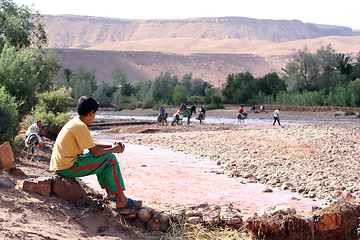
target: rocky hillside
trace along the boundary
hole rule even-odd
[[[58,16],[46,16],[46,29],[49,40],[49,48],[53,48],[61,55],[64,68],[69,68],[75,72],[81,67],[90,71],[95,70],[97,82],[112,82],[111,73],[116,67],[124,70],[130,82],[134,83],[141,80],[152,80],[162,72],[167,71],[181,78],[184,74],[192,72],[194,77],[199,77],[217,86],[221,86],[226,80],[227,74],[249,71],[256,77],[275,71],[280,73],[286,62],[290,58],[293,51],[307,45],[309,49],[314,51],[323,45],[332,44],[334,48],[340,52],[354,55],[360,50],[360,33],[346,27],[311,24],[295,20],[264,20],[236,17],[183,19],[179,20],[137,20],[117,19],[83,16],[62,15]]]
[[[66,15],[58,16],[46,16],[47,32],[49,36],[50,43],[50,47],[71,48],[69,47],[83,48],[92,46],[107,42],[140,41],[138,40],[184,38],[209,39],[219,40],[224,39],[263,40],[276,43],[330,36],[351,36],[360,35],[360,33],[353,32],[351,28],[336,26],[319,25],[308,23],[304,23],[298,20],[265,20],[237,17],[209,18],[203,18],[176,20],[133,20],[78,16]]]

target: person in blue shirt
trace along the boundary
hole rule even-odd
[[[164,118],[166,123],[166,119],[165,110],[162,105],[161,105],[159,109],[158,110],[159,115],[163,120]]]

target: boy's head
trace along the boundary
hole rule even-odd
[[[77,113],[82,116],[86,116],[87,115],[92,111],[96,112],[98,110],[99,106],[99,105],[96,101],[96,100],[91,97],[87,96],[83,96],[79,98],[77,105]]]

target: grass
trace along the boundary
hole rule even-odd
[[[252,238],[243,231],[230,228],[224,228],[212,226],[207,227],[201,224],[190,224],[186,222],[181,222],[179,223],[171,223],[170,229],[163,235],[163,239],[178,240],[186,239],[191,240],[213,240],[217,239],[226,240],[249,240]]]

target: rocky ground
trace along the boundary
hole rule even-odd
[[[340,119],[334,115],[340,114],[343,120],[350,119],[354,122],[350,124],[324,124],[294,126],[290,125],[272,126],[271,115],[263,113],[255,116],[271,119],[268,125],[249,125],[203,124],[195,123],[176,126],[160,126],[150,121],[128,121],[98,120],[90,127],[95,131],[112,134],[121,134],[124,142],[143,145],[158,146],[188,153],[213,160],[231,177],[242,177],[251,182],[257,182],[298,192],[309,198],[322,198],[331,203],[340,201],[346,197],[360,198],[359,172],[360,168],[360,122],[355,116],[344,116],[344,112],[339,111],[327,112],[291,112],[281,111],[282,119],[295,118]],[[110,210],[113,204],[105,202],[107,211],[100,211],[97,201],[100,197],[88,192],[93,200],[89,206],[77,207],[56,197],[46,197],[25,192],[21,189],[23,180],[50,176],[54,173],[47,171],[51,149],[43,151],[39,161],[30,161],[19,156],[15,158],[15,165],[25,173],[27,177],[12,177],[3,172],[0,186],[1,228],[1,238],[28,239],[79,239],[83,238],[94,239],[160,239],[161,235],[147,232],[127,225],[117,213]],[[221,111],[208,111],[208,116],[234,115],[234,109]],[[53,141],[47,140],[48,146],[52,147]],[[172,208],[172,206],[159,206],[159,208]],[[128,116],[128,111],[121,113]]]

